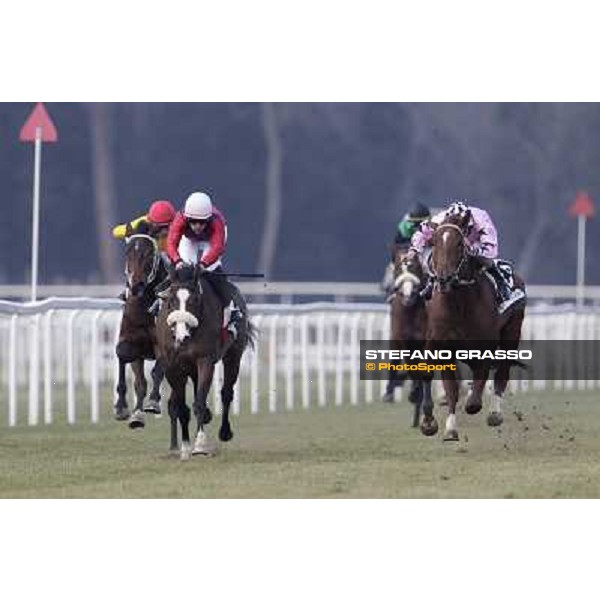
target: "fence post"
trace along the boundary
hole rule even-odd
[[[294,315],[288,314],[286,321],[286,409],[289,411],[293,410],[294,406],[294,374],[293,353],[294,349],[293,345],[294,331]]]
[[[69,314],[67,325],[67,423],[74,424],[76,420],[76,400],[75,396],[76,380],[75,366],[74,345],[74,321],[80,311],[76,309]]]
[[[259,385],[258,372],[260,353],[260,342],[257,335],[251,363],[251,413],[255,414],[259,412]],[[252,319],[257,329],[257,332],[262,319],[262,315],[258,315]]]
[[[29,351],[29,392],[28,415],[28,424],[31,426],[38,424],[39,414],[39,386],[40,382],[39,371],[40,315],[38,314],[29,318],[29,338],[30,342]]]
[[[277,323],[279,319],[279,315],[276,314],[271,317],[269,340],[269,412],[276,412],[277,406]]]
[[[325,341],[325,314],[321,313],[318,318],[317,331],[317,341],[318,363],[318,404],[322,407],[326,406],[326,396],[325,373],[325,355],[324,351]]]
[[[44,420],[45,424],[51,424],[53,419],[52,411],[53,407],[52,390],[53,385],[52,366],[52,317],[55,311],[51,309],[47,313],[44,322]]]
[[[90,417],[92,423],[97,423],[99,418],[99,376],[98,371],[99,367],[98,354],[99,350],[98,329],[98,324],[102,315],[102,311],[98,311],[92,315],[90,323],[91,331],[91,343],[90,386],[91,390],[90,407]]]
[[[301,360],[302,394],[302,405],[304,409],[308,409],[310,406],[310,376],[308,360],[308,315],[304,314],[301,317]]]
[[[366,322],[366,328],[365,332],[366,340],[373,340],[373,325],[375,317],[374,313],[370,313],[367,317]],[[365,393],[365,399],[367,404],[371,404],[373,401],[373,381],[369,379],[364,381]]]
[[[361,313],[357,313],[353,316],[351,330],[350,348],[351,354],[351,364],[350,368],[351,376],[350,384],[351,388],[351,405],[358,405],[358,392],[360,373],[359,363],[360,357],[360,350],[358,342],[358,330],[361,317]]]
[[[339,406],[343,404],[343,369],[344,347],[345,330],[344,330],[347,317],[346,313],[342,313],[338,320],[338,332],[337,345],[336,364],[335,405]]]
[[[9,335],[9,375],[8,379],[9,395],[9,426],[16,426],[17,418],[17,371],[16,367],[17,359],[17,333],[18,315],[11,316]]]

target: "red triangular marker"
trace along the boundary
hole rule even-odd
[[[574,217],[583,216],[587,218],[592,217],[595,213],[595,207],[591,198],[587,192],[579,192],[574,201],[570,205],[568,211],[570,215]]]
[[[35,142],[36,136],[36,129],[41,127],[41,140],[44,142],[56,142],[58,138],[56,129],[42,102],[37,104],[21,129],[19,138],[21,142]]]

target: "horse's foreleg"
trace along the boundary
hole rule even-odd
[[[445,427],[444,441],[458,441],[459,437],[458,434],[456,418],[456,408],[459,392],[459,387],[455,371],[450,369],[442,371],[442,379],[448,405],[448,414]]]
[[[116,388],[117,396],[117,400],[114,406],[114,410],[115,418],[121,421],[129,419],[130,415],[126,399],[126,394],[127,390],[125,369],[126,371],[126,364],[123,359],[119,358],[119,371],[118,382]]]
[[[499,426],[503,423],[503,409],[502,411],[504,395],[509,379],[509,375],[510,365],[501,364],[497,369],[494,378],[494,395],[491,397],[489,411],[487,418],[487,424],[492,427]]]
[[[143,428],[145,424],[143,409],[143,405],[147,390],[147,383],[144,371],[144,359],[139,358],[132,363],[132,369],[134,373],[134,386],[136,397],[136,403],[133,414],[128,425],[132,429]]]
[[[214,371],[214,364],[209,360],[205,358],[198,360],[197,367],[197,388],[194,401],[194,412],[196,416],[198,424],[198,430],[194,447],[192,453],[212,456],[216,453],[216,445],[208,436],[204,430],[204,425],[206,424],[209,412],[207,404],[207,398],[212,382]]]
[[[178,451],[178,440],[177,421],[178,417],[177,404],[177,400],[174,392],[172,391],[169,398],[168,403],[168,411],[170,419],[170,442],[169,451],[174,452]]]
[[[160,391],[160,386],[165,374],[163,366],[160,360],[156,360],[151,372],[152,382],[152,389],[150,393],[149,400],[144,409],[144,412],[156,414],[161,414],[161,409],[160,402],[161,398]]]

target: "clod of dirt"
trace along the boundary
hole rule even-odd
[[[445,475],[441,475],[440,478],[442,480],[446,481],[450,480],[450,477]]]
[[[523,419],[523,414],[522,412],[518,410],[514,410],[513,413],[515,417],[516,417],[518,421],[522,421]]]
[[[575,441],[575,437],[573,436],[572,436],[569,438],[568,439],[569,442],[573,442]]]
[[[542,424],[542,428],[545,430],[550,430],[550,427],[548,425],[544,424]]]
[[[509,447],[506,443],[503,445],[504,449],[509,450]]]
[[[525,432],[529,431],[529,426],[524,426],[523,431]]]
[[[463,437],[465,443],[468,443],[468,436],[465,434]]]

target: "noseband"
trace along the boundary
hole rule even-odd
[[[153,262],[151,271],[146,280],[146,285],[151,284],[156,279],[160,264],[160,254],[156,240],[151,236],[144,234],[135,234],[126,239],[128,248],[131,242],[137,239],[143,239],[151,242],[153,249]],[[130,273],[128,271],[128,265],[127,263],[125,272],[129,286]]]
[[[454,230],[459,233],[462,243],[462,253],[460,261],[454,271],[449,275],[442,277],[437,274],[433,266],[432,262],[433,253],[430,255],[427,266],[434,283],[442,284],[452,284],[462,286],[471,285],[475,283],[475,279],[461,279],[459,274],[468,257],[468,254],[466,250],[467,246],[464,234],[460,227],[452,223],[447,223],[439,226],[435,232],[439,232],[442,229],[449,229]]]

